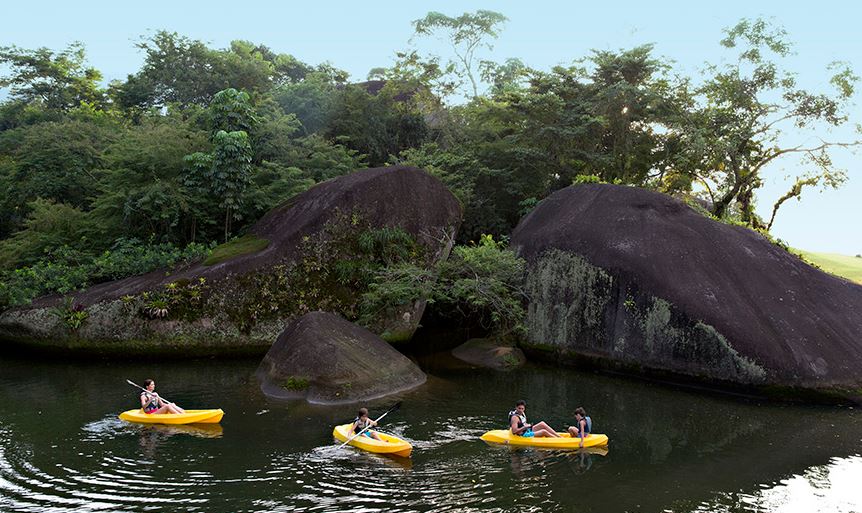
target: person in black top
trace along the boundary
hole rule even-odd
[[[181,414],[186,411],[174,403],[167,402],[160,398],[155,391],[155,382],[151,379],[146,379],[143,384],[147,391],[140,394],[141,407],[146,414]]]
[[[354,421],[350,432],[354,435],[362,432],[362,436],[366,436],[380,441],[384,441],[376,432],[366,428],[377,426],[377,422],[368,417],[368,411],[365,407],[358,409],[358,414]]]
[[[543,421],[533,424],[528,424],[525,413],[526,403],[523,399],[516,402],[516,408],[509,413],[510,429],[512,434],[524,437],[560,437],[560,435]]]

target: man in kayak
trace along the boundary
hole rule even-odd
[[[148,414],[184,414],[185,410],[173,403],[167,402],[161,399],[155,391],[155,382],[151,379],[146,379],[143,384],[147,391],[141,392],[140,396],[141,406],[144,412]]]
[[[378,425],[376,421],[368,417],[368,409],[363,407],[358,410],[358,414],[354,421],[351,430],[351,434],[356,435],[360,433],[364,436],[385,442],[377,433],[369,429],[365,429]]]
[[[515,410],[509,412],[510,428],[512,434],[524,437],[561,437],[558,433],[545,423],[541,421],[535,424],[529,424],[525,415],[526,403],[524,400],[517,401]]]
[[[580,438],[579,447],[584,448],[584,439],[590,435],[591,427],[591,418],[587,416],[583,407],[578,407],[575,411],[576,425],[568,427],[569,434],[574,438]]]

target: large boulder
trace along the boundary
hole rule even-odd
[[[257,372],[263,392],[270,397],[289,399],[303,398],[312,403],[327,404],[364,401],[411,389],[424,383],[427,377],[415,364],[373,333],[332,313],[313,312],[296,319],[283,331],[262,360]]]
[[[499,340],[495,338],[475,338],[467,341],[452,350],[452,355],[461,360],[477,367],[484,367],[504,371],[511,370],[523,366],[526,362],[526,358],[521,349],[515,346],[514,341],[506,340]]]
[[[319,184],[264,215],[243,239],[216,251],[223,256],[170,272],[164,270],[98,285],[73,295],[71,304],[56,296],[40,298],[28,307],[9,310],[0,315],[0,340],[62,350],[125,354],[134,353],[190,355],[223,354],[227,352],[263,353],[282,330],[286,321],[309,311],[323,309],[338,311],[355,319],[363,269],[356,265],[372,257],[360,251],[388,251],[363,242],[363,237],[377,229],[378,245],[387,243],[388,229],[398,228],[409,235],[416,249],[410,253],[417,263],[429,266],[447,257],[462,217],[459,202],[438,179],[417,168],[400,166],[362,170]],[[369,322],[375,331],[391,341],[408,340],[417,327],[426,303],[420,301],[382,313]],[[405,244],[401,238],[389,244]]]
[[[512,235],[512,247],[529,262],[527,284],[532,299],[528,307],[526,348],[636,371],[656,372],[724,386],[742,386],[787,396],[813,393],[819,397],[862,398],[862,286],[820,271],[750,229],[712,221],[675,198],[637,188],[599,184],[568,187],[553,194],[522,220]]]

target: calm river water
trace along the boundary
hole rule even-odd
[[[49,361],[0,356],[0,512],[143,511],[252,512],[263,511],[436,511],[697,512],[730,511],[862,512],[862,417],[858,409],[794,406],[698,393],[656,384],[532,364],[512,374],[473,370],[441,357],[424,357],[421,362],[430,377],[426,385],[402,396],[403,408],[384,419],[385,429],[411,440],[415,448],[410,460],[390,459],[336,446],[331,436],[332,426],[353,419],[354,406],[312,406],[299,402],[280,403],[264,398],[253,375],[259,360],[202,360],[162,363]],[[506,413],[518,397],[528,400],[528,417],[561,427],[571,422],[573,409],[582,404],[594,418],[594,431],[607,433],[611,440],[607,454],[512,449],[487,445],[478,438],[486,430],[504,426]],[[136,406],[137,394],[124,380],[140,381],[153,376],[162,395],[188,408],[221,407],[226,413],[220,427],[144,427],[119,421],[117,413]],[[396,400],[388,399],[369,404],[373,417]]]

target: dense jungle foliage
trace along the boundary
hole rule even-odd
[[[691,198],[712,215],[768,230],[781,204],[812,188],[840,186],[846,175],[831,163],[829,149],[860,142],[821,140],[810,146],[782,146],[779,135],[788,127],[813,131],[849,123],[846,108],[858,79],[844,63],[830,64],[831,92],[807,91],[781,63],[792,50],[784,30],[761,20],[745,20],[723,32],[728,63],[711,65],[696,79],[678,75],[669,59],[654,55],[650,46],[572,56],[571,64],[538,71],[517,59],[489,60],[492,41],[501,35],[506,17],[486,10],[453,18],[434,12],[414,22],[415,38],[442,37],[451,43],[449,56],[424,55],[411,47],[397,53],[393,67],[370,69],[367,81],[357,82],[329,63],[309,64],[258,43],[234,40],[228,48],[215,48],[172,32],[160,31],[136,44],[146,57],[140,70],[106,85],[99,71],[88,65],[83,45],[77,42],[62,50],[0,47],[0,85],[6,93],[0,109],[0,307],[24,303],[43,293],[72,291],[92,284],[204,257],[214,245],[239,236],[266,211],[318,183],[362,168],[397,163],[419,166],[441,179],[463,203],[465,215],[458,242],[479,241],[484,233],[503,241],[520,218],[549,193],[576,182],[597,181],[635,185]],[[771,219],[761,219],[753,212],[765,165],[794,154],[805,157],[808,167],[776,205]],[[411,273],[394,268],[390,273],[402,280]]]

